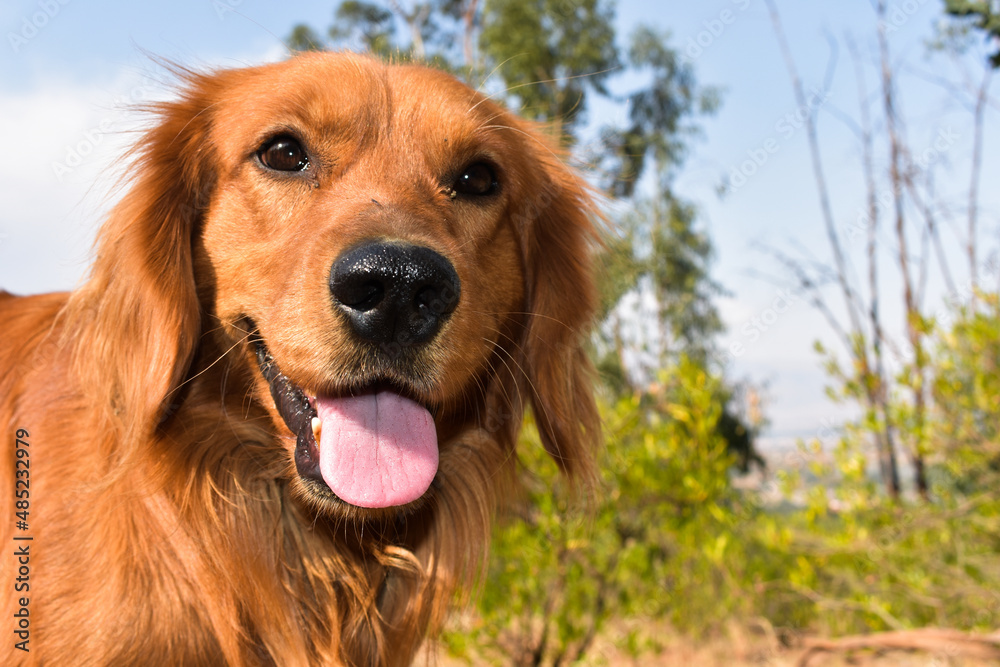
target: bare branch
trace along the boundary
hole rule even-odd
[[[476,70],[478,64],[476,61],[475,52],[473,46],[473,38],[475,22],[474,20],[478,9],[478,0],[469,0],[468,4],[463,15],[464,29],[463,50],[466,66]]]
[[[932,207],[925,202],[919,190],[914,183],[912,178],[908,178],[906,182],[907,190],[914,204],[923,217],[935,249],[940,269],[948,292],[953,295],[957,294],[957,289],[951,273],[940,237],[935,213]]]
[[[902,169],[904,153],[896,101],[894,73],[886,32],[886,0],[877,0],[876,7],[878,25],[877,36],[881,74],[882,99],[890,150],[890,184],[892,191],[899,266],[903,282],[907,335],[912,349],[913,361],[913,376],[910,380],[914,398],[913,414],[917,425],[913,430],[918,440],[908,448],[914,471],[919,494],[924,500],[928,498],[929,490],[924,468],[922,435],[925,410],[924,365],[920,322],[922,318],[915,298],[907,240],[904,198],[905,176]]]
[[[852,350],[851,336],[838,320],[822,295],[821,289],[822,285],[816,282],[803,268],[797,261],[787,256],[776,249],[771,248],[767,251],[783,266],[794,275],[800,290],[809,295],[808,299],[811,305],[817,309],[824,317],[831,328],[848,350]]]
[[[985,67],[983,76],[979,87],[973,116],[974,120],[973,152],[969,191],[968,214],[968,228],[967,249],[969,261],[970,279],[973,290],[973,306],[975,303],[975,294],[978,287],[978,266],[976,252],[977,231],[979,208],[978,208],[983,146],[984,113],[988,97],[988,91],[992,76],[992,67]]]
[[[843,294],[853,330],[861,330],[859,307],[849,283],[847,263],[837,232],[829,194],[828,186],[821,158],[815,120],[816,116],[815,111],[808,103],[803,84],[797,70],[774,0],[766,0],[774,30],[788,70],[797,103],[804,112],[804,125],[808,139],[814,174],[819,192],[820,205],[826,231],[834,257],[840,287]]]

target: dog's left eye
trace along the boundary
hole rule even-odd
[[[278,171],[303,171],[310,165],[307,153],[298,140],[288,135],[281,135],[270,140],[259,149],[257,155],[261,163],[267,168]]]
[[[466,167],[456,180],[452,187],[454,192],[464,195],[482,196],[492,194],[498,187],[497,178],[493,168],[486,163],[478,162]]]

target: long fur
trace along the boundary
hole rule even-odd
[[[5,446],[0,472],[3,616],[8,627],[24,596],[31,616],[29,652],[19,651],[7,631],[0,652],[2,664],[407,665],[427,634],[439,629],[456,592],[481,572],[495,507],[513,485],[518,433],[524,409],[533,408],[546,449],[566,472],[583,481],[592,477],[599,428],[582,341],[595,305],[589,258],[594,237],[592,201],[585,183],[561,163],[544,134],[444,74],[414,66],[390,66],[362,56],[321,54],[259,68],[183,74],[179,96],[156,107],[157,120],[132,152],[131,186],[100,229],[91,276],[76,292],[23,297],[0,294],[0,414]],[[454,263],[463,283],[462,303],[426,358],[430,396],[439,404],[440,467],[427,502],[397,514],[325,507],[298,485],[290,451],[294,440],[276,413],[236,310],[252,313],[283,368],[306,383],[345,382],[359,354],[311,290],[325,289],[325,268],[348,243],[368,235],[395,235],[434,245]],[[310,187],[268,178],[246,158],[259,136],[278,117],[310,136],[323,169]],[[488,205],[451,203],[426,180],[484,152],[500,164],[502,196]],[[14,529],[15,449],[30,449],[30,516],[28,530]],[[14,536],[30,536],[30,591],[13,593],[18,564],[11,555]],[[344,98],[355,105],[344,121]],[[29,445],[15,444],[19,428]]]

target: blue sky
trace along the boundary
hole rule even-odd
[[[68,0],[6,0],[0,7],[0,116],[5,132],[0,184],[0,287],[20,294],[71,288],[84,274],[91,239],[102,214],[113,201],[112,178],[127,168],[118,158],[138,124],[127,105],[167,96],[166,76],[145,53],[152,53],[191,66],[237,66],[279,59],[285,54],[281,41],[299,21],[324,29],[331,20],[333,2],[266,2],[262,0],[181,0],[169,3]],[[775,446],[825,433],[846,413],[823,396],[825,379],[812,342],[837,343],[819,314],[795,294],[778,293],[794,284],[772,284],[755,274],[783,275],[761,247],[800,248],[823,261],[831,256],[821,224],[804,132],[796,121],[796,106],[763,0],[716,0],[697,2],[620,0],[617,4],[621,35],[642,21],[672,32],[674,46],[692,57],[700,82],[723,89],[723,105],[717,115],[702,122],[703,132],[677,182],[677,194],[695,202],[717,249],[712,272],[729,294],[719,303],[729,329],[724,346],[741,345],[731,364],[730,375],[764,386],[770,427],[765,444]],[[855,81],[843,38],[850,33],[867,54],[874,45],[874,18],[869,0],[801,2],[778,1],[805,84],[817,91],[821,112],[821,138],[839,226],[848,231],[864,202],[857,145],[851,134],[826,111],[841,110],[856,115]],[[971,138],[968,116],[940,87],[927,83],[925,72],[955,77],[925,57],[924,43],[941,14],[940,0],[900,0],[890,4],[899,25],[892,35],[894,57],[907,73],[900,91],[908,119],[908,139],[915,150],[930,149],[942,135],[950,138],[946,149],[937,154],[941,200],[959,204],[966,186]],[[986,188],[980,244],[982,257],[997,245],[997,195]],[[899,286],[887,269],[884,284],[887,320],[894,331],[900,331]],[[597,125],[623,118],[623,107],[593,105],[590,120]],[[831,55],[827,33],[842,41],[830,89],[822,87]],[[718,190],[742,165],[751,172],[730,195],[719,197]],[[998,165],[991,156],[984,165],[983,184],[995,183]],[[931,303],[940,295],[940,277],[932,271],[928,278]],[[947,228],[944,235],[954,256],[962,239]],[[847,251],[860,257],[860,240],[848,241]],[[986,146],[994,146],[993,125],[987,125]],[[630,81],[620,81],[617,88],[627,93]]]

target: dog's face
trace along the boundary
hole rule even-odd
[[[423,68],[385,68],[371,61],[326,58],[301,60],[258,71],[239,84],[240,96],[213,109],[212,142],[220,159],[219,179],[203,223],[200,273],[212,272],[215,285],[213,310],[236,340],[252,327],[259,364],[258,398],[272,407],[276,423],[292,431],[297,472],[308,493],[335,507],[341,502],[375,509],[420,501],[435,475],[444,432],[488,367],[510,318],[523,311],[525,279],[512,199],[532,180],[538,182],[537,164],[525,159],[525,138],[505,122],[497,107],[445,75]]]
[[[549,142],[528,124],[448,75],[420,66],[392,66],[351,54],[312,54],[274,65],[202,75],[192,74],[180,100],[160,106],[161,123],[141,141],[137,182],[107,226],[93,284],[107,304],[142,304],[132,332],[110,323],[102,330],[119,332],[122,341],[151,335],[146,354],[115,370],[116,399],[135,395],[138,404],[121,412],[160,420],[164,398],[185,381],[198,346],[214,340],[214,350],[249,370],[254,402],[267,409],[296,494],[322,513],[365,518],[415,510],[470,469],[456,457],[498,450],[478,463],[483,470],[509,459],[525,405],[532,404],[546,449],[569,472],[588,472],[597,427],[581,340],[594,304],[589,255],[594,233],[586,185],[556,158]],[[148,368],[169,371],[155,383]]]

